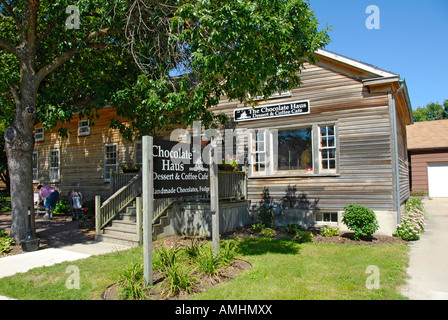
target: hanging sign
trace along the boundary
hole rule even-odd
[[[200,145],[196,145],[163,140],[153,139],[153,164],[154,198],[161,198],[206,195],[210,193],[210,188],[209,165],[204,162],[202,156],[203,149]]]
[[[234,110],[234,121],[237,122],[266,119],[278,117],[294,116],[299,115],[310,114],[310,104],[309,99],[305,101],[301,101],[274,105],[262,106],[254,108],[250,108],[238,109]]]

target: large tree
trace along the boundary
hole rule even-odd
[[[438,120],[448,119],[448,99],[443,102],[443,105],[437,102],[437,103],[432,102],[428,103],[425,107],[419,106],[417,109],[413,110],[413,117],[415,122]]]
[[[38,119],[48,127],[54,126],[58,120],[69,120],[74,112],[88,113],[111,102],[119,114],[133,120],[129,127],[115,121],[111,125],[120,129],[128,139],[135,133],[142,135],[179,123],[187,125],[201,119],[207,126],[218,120],[207,109],[217,104],[222,95],[254,105],[250,97],[261,96],[267,97],[275,92],[287,90],[300,85],[300,72],[305,61],[316,62],[315,51],[329,42],[327,29],[319,31],[317,22],[306,0],[118,0],[114,2],[86,0],[76,1],[0,0],[0,66],[1,74],[0,100],[2,107],[13,111],[12,120],[5,132],[6,147],[11,183],[12,213],[11,235],[17,240],[24,239],[27,231],[27,209],[33,202],[32,177],[33,128]],[[74,4],[79,8],[80,28],[67,28],[67,18],[72,19],[66,11],[67,6]],[[142,74],[138,79],[136,65]]]

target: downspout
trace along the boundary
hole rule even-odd
[[[397,215],[397,223],[400,224],[401,222],[401,214],[400,191],[399,168],[399,164],[398,141],[398,130],[396,110],[395,97],[399,92],[403,90],[404,86],[404,80],[399,80],[400,86],[392,95],[392,105],[394,133],[394,144],[395,158],[396,156],[395,163],[395,170],[396,188],[395,193],[396,191]]]

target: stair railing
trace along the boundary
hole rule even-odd
[[[96,195],[95,200],[95,222],[96,234],[99,235],[102,229],[109,223],[113,220],[115,216],[138,196],[142,193],[142,176],[140,172],[139,174],[132,178],[126,185],[122,187],[118,190],[108,199],[101,205],[101,197]]]

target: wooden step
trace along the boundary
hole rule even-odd
[[[96,235],[96,237],[95,237],[97,241],[101,241],[127,246],[133,247],[139,245],[138,239],[124,239],[120,237],[115,236],[106,234],[102,234],[100,235]]]

